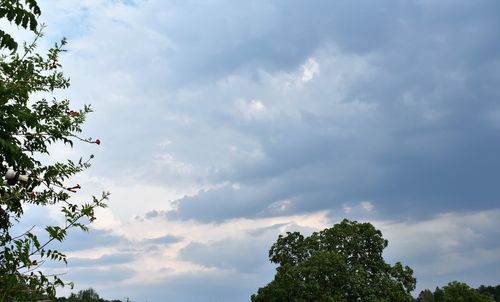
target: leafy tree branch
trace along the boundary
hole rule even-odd
[[[48,164],[40,160],[41,155],[49,155],[49,148],[73,147],[74,141],[99,145],[100,139],[85,139],[81,137],[82,127],[87,115],[93,110],[87,104],[81,108],[72,108],[68,99],[58,100],[52,95],[55,91],[67,89],[71,83],[62,71],[59,58],[65,52],[66,38],[55,44],[44,55],[37,53],[37,43],[43,36],[44,24],[40,25],[38,21],[41,11],[35,0],[0,0],[0,17],[33,33],[34,37],[32,43],[23,43],[21,50],[12,35],[4,31],[0,31],[0,176],[0,250],[0,301],[18,301],[35,300],[42,296],[54,299],[56,286],[65,286],[59,274],[44,274],[42,266],[47,260],[67,262],[65,254],[55,249],[48,249],[55,242],[61,242],[65,240],[70,229],[88,230],[87,224],[95,220],[95,210],[106,206],[105,201],[110,193],[104,193],[98,198],[92,196],[90,202],[75,202],[71,195],[79,193],[80,184],[68,183],[72,177],[89,168],[91,164],[92,155],[86,159],[70,160]],[[38,228],[35,226],[17,236],[10,235],[22,217],[27,204],[38,206],[58,205],[65,222],[61,226],[55,225]],[[47,238],[43,242],[39,236],[44,232]]]

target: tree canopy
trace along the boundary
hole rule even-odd
[[[496,302],[500,302],[500,285],[492,286],[488,286],[482,285],[477,289],[479,293],[488,295],[492,296],[495,300]]]
[[[412,269],[398,262],[393,265],[386,263],[382,255],[383,250],[387,247],[388,241],[382,237],[382,233],[369,223],[359,223],[355,221],[344,220],[332,227],[306,237],[298,232],[288,232],[286,236],[280,235],[277,241],[272,246],[269,252],[270,261],[278,265],[276,274],[273,281],[261,288],[251,298],[252,302],[265,301],[269,302],[290,301],[391,301],[397,302],[414,301],[410,293],[415,287],[416,282]]]
[[[36,53],[37,43],[43,36],[43,26],[38,23],[37,19],[41,11],[35,0],[0,0],[0,18],[5,19],[21,28],[29,29],[33,34],[33,41],[20,47],[12,35],[4,31],[0,31],[0,243],[0,301],[20,301],[33,300],[45,295],[55,297],[55,287],[65,285],[58,275],[46,276],[42,271],[41,266],[46,260],[66,261],[65,255],[57,250],[49,248],[51,243],[64,240],[70,227],[88,230],[85,222],[95,220],[95,208],[105,206],[106,192],[98,198],[93,197],[86,201],[76,201],[70,197],[79,191],[81,185],[69,182],[72,176],[90,167],[90,161],[93,156],[60,162],[41,161],[42,156],[49,155],[50,147],[56,145],[60,148],[65,145],[71,147],[76,140],[100,145],[100,140],[79,137],[86,116],[92,109],[88,106],[78,109],[71,107],[69,100],[59,100],[54,97],[54,91],[69,88],[69,79],[65,77],[61,69],[59,58],[64,51],[65,39],[55,45],[44,55]],[[62,225],[36,226],[19,234],[13,228],[22,216],[27,204],[35,206],[58,205],[65,220]],[[43,241],[38,238],[44,233],[47,240]]]
[[[481,286],[476,290],[465,283],[456,281],[452,281],[442,288],[437,287],[433,293],[428,289],[421,291],[416,301],[419,302],[491,302],[500,301],[500,295],[497,294],[500,292],[500,285],[495,287],[489,286]]]

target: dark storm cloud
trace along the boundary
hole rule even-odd
[[[441,135],[462,122],[468,123],[462,115],[470,114],[480,120],[482,114],[496,106],[498,74],[497,40],[499,23],[497,2],[491,1],[418,2],[400,1],[363,1],[354,3],[347,1],[316,1],[314,5],[301,1],[277,1],[270,3],[228,3],[224,1],[188,1],[164,6],[152,1],[139,3],[138,7],[148,13],[147,20],[157,37],[149,31],[130,33],[134,40],[114,41],[136,45],[133,52],[94,64],[103,68],[120,67],[116,75],[123,87],[113,94],[129,98],[134,101],[119,104],[111,103],[109,110],[101,110],[105,123],[122,127],[108,127],[106,140],[110,150],[121,149],[119,153],[103,153],[95,166],[108,172],[119,170],[125,175],[133,170],[138,181],[153,181],[171,185],[193,181],[149,161],[157,151],[157,145],[165,136],[175,142],[167,149],[180,160],[196,164],[194,172],[200,177],[195,181],[202,184],[220,180],[220,176],[207,179],[205,171],[211,162],[225,157],[222,143],[245,140],[248,136],[262,146],[266,154],[265,161],[244,160],[229,167],[239,175],[221,175],[230,181],[245,177],[261,178],[280,177],[283,171],[326,159],[332,170],[338,171],[339,162],[350,160],[354,166],[360,158],[375,156],[393,158],[392,153],[405,160],[405,150],[398,150],[398,143],[410,140],[417,134],[432,145],[447,139]],[[237,73],[253,79],[256,83],[264,81],[257,71],[278,72],[295,70],[310,56],[332,45],[342,53],[367,57],[374,74],[353,83],[345,93],[344,103],[361,100],[378,106],[379,115],[375,121],[367,122],[354,118],[353,122],[339,126],[347,130],[354,128],[361,132],[354,145],[329,134],[325,129],[339,127],[337,119],[312,114],[309,122],[280,119],[244,125],[225,111],[235,98],[265,94],[250,87],[232,95],[220,92],[228,89],[205,89],[215,82]],[[333,79],[324,79],[321,86],[303,97],[302,102],[324,104],[323,112],[328,114]],[[454,114],[438,125],[430,125],[420,118],[423,108]],[[363,143],[371,144],[384,139],[395,144],[393,149],[380,154],[355,150]],[[99,85],[86,85],[98,96],[104,91]],[[369,165],[385,169],[386,162],[372,160]],[[337,156],[338,148],[360,155]],[[404,96],[414,102],[415,108],[402,104]],[[394,183],[371,178],[370,182]],[[101,52],[116,53],[114,49],[105,49]],[[126,30],[138,30],[128,23]],[[303,120],[309,114],[304,107]],[[469,132],[482,131],[487,126]],[[146,52],[138,56],[139,49]],[[178,94],[189,95],[183,99]],[[274,141],[278,137],[280,146]]]
[[[492,67],[500,65],[499,42],[494,37],[500,33],[498,4],[491,1],[468,2],[404,4],[388,7],[378,3],[362,5],[340,2],[332,7],[322,2],[301,11],[303,18],[292,18],[300,6],[296,3],[282,10],[291,12],[282,16],[305,26],[307,32],[321,31],[318,41],[335,43],[339,49],[364,55],[370,69],[368,74],[351,83],[341,101],[342,105],[355,107],[358,101],[373,107],[371,116],[358,115],[332,116],[330,110],[328,94],[331,79],[317,79],[314,98],[302,99],[306,104],[299,116],[276,115],[270,120],[219,120],[223,125],[257,141],[264,156],[258,159],[251,158],[235,162],[213,175],[214,179],[240,183],[242,189],[236,190],[228,186],[201,192],[197,195],[178,200],[178,212],[173,217],[211,221],[237,217],[253,217],[263,214],[274,203],[284,199],[290,200],[286,213],[338,208],[344,203],[372,200],[381,216],[424,215],[453,210],[477,210],[495,207],[500,188],[495,180],[500,178],[500,151],[498,117],[491,118],[491,114],[500,110],[499,70]],[[320,21],[303,17],[324,11],[318,19],[328,22],[340,22],[341,26],[312,26]],[[309,112],[307,103],[325,107],[323,111]],[[356,17],[362,17],[368,21],[355,23]],[[284,33],[282,38],[293,40]],[[309,56],[312,50],[304,50]]]
[[[379,51],[396,51],[402,48],[415,46],[422,51],[428,46],[435,46],[426,43],[437,35],[452,35],[460,32],[471,35],[471,44],[484,37],[493,38],[495,33],[494,27],[484,31],[485,22],[484,18],[494,26],[498,24],[496,9],[498,4],[493,1],[477,1],[473,3],[461,1],[434,3],[430,1],[415,2],[409,1],[370,1],[365,0],[354,3],[347,1],[316,1],[314,5],[301,1],[276,1],[269,3],[229,3],[225,1],[209,1],[201,3],[197,1],[187,1],[170,8],[156,11],[158,17],[171,14],[170,18],[165,18],[157,25],[175,44],[174,50],[169,54],[174,65],[176,80],[194,81],[198,77],[219,77],[235,71],[263,68],[267,70],[291,70],[300,64],[317,49],[328,43],[333,43],[346,52],[362,54],[367,54]],[[462,47],[463,41],[455,48],[447,49],[451,51]],[[492,47],[487,49],[490,53],[496,48]]]
[[[201,3],[197,1],[186,1],[171,10],[155,12],[159,16],[166,15],[160,29],[168,35],[176,46],[169,53],[175,63],[173,68],[178,71],[169,83],[190,82],[197,82],[208,77],[219,77],[237,70],[254,70],[262,67],[268,70],[290,70],[297,66],[314,51],[325,43],[333,41],[347,51],[363,53],[386,47],[391,44],[400,21],[412,13],[418,12],[420,8],[416,5],[407,1],[385,2],[362,1],[355,4],[348,1],[316,1],[314,5],[301,1],[276,1],[264,3],[246,2],[208,1]],[[185,17],[176,19],[174,13]]]
[[[442,214],[498,208],[500,169],[500,42],[500,5],[498,1],[423,0],[415,1],[259,1],[149,1],[136,1],[133,7],[99,5],[87,1],[86,21],[68,55],[76,98],[96,103],[96,114],[90,117],[88,132],[99,134],[103,142],[96,157],[96,175],[108,177],[121,186],[136,185],[161,186],[188,196],[175,200],[173,212],[169,204],[152,210],[148,199],[139,194],[112,208],[140,205],[118,218],[126,224],[161,219],[195,220],[208,228],[234,218],[272,217],[328,210],[332,223],[344,216],[390,222],[393,231],[403,230],[391,239],[389,258],[415,267],[418,280],[431,287],[461,277],[476,276],[475,282],[493,282],[498,279],[498,225],[482,228],[484,217],[465,217],[462,222],[449,221]],[[136,283],[146,271],[130,282],[119,283],[135,275],[134,270],[97,267],[88,259],[75,259],[83,265],[68,276],[84,285],[102,284],[109,297],[131,296],[132,300],[169,301],[248,301],[249,296],[272,279],[274,267],[266,263],[266,253],[282,226],[254,229],[238,239],[207,238],[203,244],[173,235],[133,242],[100,230],[95,237],[83,234],[68,238],[69,250],[116,245],[120,252],[97,259],[100,265],[118,266],[131,260],[134,253],[164,251],[170,243],[187,240],[179,258],[208,268],[201,272],[176,273],[141,286]],[[317,70],[304,79],[307,62],[317,63]],[[314,231],[303,226],[287,224],[287,230]],[[77,22],[63,14],[57,14],[67,19],[60,28]],[[401,221],[415,222],[415,229],[397,223]],[[127,215],[139,217],[136,221],[127,220]],[[471,228],[474,218],[482,222]]]
[[[178,209],[166,213],[166,217],[170,219],[187,219],[191,218],[205,222],[214,221],[219,221],[235,217],[244,217],[248,215],[256,216],[255,214],[265,209],[274,196],[281,194],[279,191],[275,193],[271,190],[262,190],[256,193],[253,188],[243,188],[238,190],[230,186],[226,186],[222,188],[204,191],[193,197],[186,197],[177,201]],[[244,194],[245,190],[250,194]]]

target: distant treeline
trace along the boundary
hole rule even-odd
[[[94,289],[90,288],[89,289],[81,290],[77,293],[73,293],[68,297],[60,297],[55,300],[57,302],[112,302],[132,302],[127,298],[124,299],[126,300],[106,300],[102,298],[100,298],[98,294]]]
[[[476,289],[471,287],[465,283],[463,283],[456,281],[452,281],[442,288],[437,287],[433,292],[428,289],[421,291],[416,301],[419,302],[452,302],[459,301],[482,302],[500,302],[500,285],[494,286],[486,286],[482,285]]]
[[[443,288],[438,287],[433,291],[428,289],[422,290],[415,300],[417,302],[454,302],[459,301],[482,302],[500,302],[500,285],[494,286],[488,286],[480,285],[477,289],[471,287],[465,283],[454,281],[442,287]],[[77,294],[73,293],[68,297],[61,297],[56,299],[56,302],[132,302],[127,298],[124,300],[107,300],[100,298],[97,292],[94,289],[90,288],[85,290],[80,290]]]

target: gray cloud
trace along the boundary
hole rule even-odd
[[[182,238],[176,236],[166,235],[168,236],[164,236],[150,239],[146,239],[141,242],[143,244],[150,245],[161,245],[170,244],[178,242],[182,240]]]
[[[122,243],[127,243],[128,241],[126,238],[112,234],[108,231],[95,229],[91,229],[90,233],[76,230],[70,231],[68,235],[66,240],[62,243],[62,250],[68,252],[80,250],[89,249],[100,247],[107,247],[115,245]]]
[[[268,264],[267,254],[270,244],[269,239],[255,238],[246,238],[242,239],[229,239],[206,244],[196,243],[192,243],[182,250],[179,255],[181,259],[204,265],[210,267],[215,267],[220,269],[229,270],[233,269],[243,273],[254,272],[263,266]]]
[[[496,5],[489,2],[480,2],[471,7],[463,3],[452,8],[453,12],[459,15],[466,9],[470,15],[462,19],[444,9],[444,6],[424,3],[411,15],[405,6],[393,14],[394,26],[382,27],[380,32],[391,36],[390,42],[380,41],[381,48],[370,45],[369,41],[358,53],[364,57],[367,65],[365,73],[357,77],[344,89],[340,99],[331,99],[328,92],[337,89],[330,84],[333,79],[321,76],[335,66],[325,66],[317,81],[296,96],[270,95],[285,98],[290,97],[301,104],[269,119],[244,120],[228,113],[215,120],[203,120],[210,127],[219,123],[254,142],[262,154],[258,159],[249,157],[229,159],[229,163],[212,176],[215,180],[241,183],[242,190],[235,190],[229,187],[200,192],[197,196],[180,199],[177,217],[198,219],[202,221],[235,217],[255,217],[273,203],[285,198],[290,199],[296,212],[335,208],[346,202],[358,202],[362,200],[374,200],[383,216],[427,215],[450,210],[477,210],[495,207],[495,201],[500,192],[494,180],[499,178],[500,162],[495,154],[500,152],[500,146],[493,138],[498,136],[498,127],[487,117],[498,108],[497,102],[500,92],[496,84],[500,72],[490,69],[491,64],[498,64],[499,56],[490,50],[498,44],[491,38],[496,32],[498,20],[495,14],[482,14],[486,9]],[[283,103],[285,99],[267,100],[265,89],[272,89],[264,83],[256,86],[263,91],[261,97],[272,104]],[[366,28],[359,26],[342,31],[346,34],[351,30],[362,38],[367,36]],[[343,48],[345,40],[333,39],[343,52],[356,50],[350,47]],[[366,10],[367,18],[376,20],[380,10]],[[214,130],[209,132],[216,142],[219,132]],[[344,13],[349,16],[350,5],[344,3]],[[353,113],[334,112],[346,108]],[[472,41],[464,41],[463,36],[470,36]],[[327,59],[319,57],[320,65]]]
[[[495,239],[499,234],[499,218],[500,212],[498,209],[479,212],[471,212],[456,214],[439,215],[423,221],[410,221],[386,223],[379,225],[385,236],[389,241],[389,245],[384,254],[385,258],[390,262],[402,261],[414,269],[417,280],[417,291],[426,288],[432,288],[438,285],[443,285],[453,280],[460,280],[474,286],[482,284],[495,284],[500,276],[498,270],[500,243]]]
[[[165,301],[184,301],[188,302],[201,301],[218,301],[223,302],[244,301],[248,301],[250,295],[254,293],[259,286],[262,286],[262,275],[270,276],[272,268],[267,269],[255,274],[240,274],[230,271],[213,271],[193,273],[189,273],[159,280],[157,284],[142,284],[136,288],[124,290],[120,289],[114,291],[114,296],[121,296],[128,295],[132,300]],[[113,296],[113,291],[110,291],[110,295]]]
[[[86,268],[99,266],[101,267],[105,266],[122,264],[130,262],[134,259],[135,255],[131,253],[114,253],[116,254],[105,255],[96,259],[86,258],[71,257],[68,261],[70,264],[71,269],[76,269],[80,267]]]
[[[103,285],[115,283],[132,277],[135,275],[135,271],[131,269],[114,267],[105,269],[92,267],[90,268],[75,268],[71,269],[68,273],[67,278],[74,281],[81,288],[92,287],[97,288]]]
[[[164,218],[216,223],[230,219],[278,216],[328,210],[331,216],[416,221],[449,212],[464,212],[498,208],[500,165],[499,157],[500,105],[499,3],[494,1],[360,1],[316,1],[314,5],[301,1],[276,1],[272,3],[213,1],[204,2],[137,1],[135,6],[105,8],[87,3],[78,18],[85,19],[81,28],[75,28],[66,62],[73,81],[73,95],[79,103],[87,100],[95,104],[97,113],[90,117],[87,130],[104,141],[97,155],[94,173],[123,184],[145,183],[172,188],[206,188],[175,201],[176,210],[168,212],[158,209],[145,214],[146,219]],[[232,301],[246,300],[272,271],[260,276],[250,269],[265,260],[250,257],[240,260],[237,256],[242,248],[257,253],[268,251],[261,241],[215,240],[207,244],[191,243],[180,253],[184,259],[209,266],[213,271],[164,280],[165,286],[152,285],[140,293],[162,300],[200,301],[207,297]],[[463,263],[463,257],[481,257],[498,248],[497,240],[468,242],[446,255],[456,263]],[[444,273],[438,276],[422,275],[424,280],[450,281],[453,276],[479,275],[477,271],[485,269],[484,282],[495,280],[498,261],[492,258],[490,264],[476,263],[460,272]],[[93,241],[82,237],[70,243],[69,250],[124,242],[102,231]],[[444,259],[421,250],[419,255],[408,256],[410,264],[423,270],[422,263],[437,263]],[[318,71],[305,83],[301,77],[310,57],[318,64]],[[146,245],[167,244],[180,239],[168,236],[162,239],[145,241]],[[57,14],[62,28],[74,23],[73,15]],[[369,200],[374,209],[365,212],[358,204]],[[477,229],[478,236],[494,237],[490,230]],[[403,246],[397,253],[404,255],[413,248]],[[467,244],[476,245],[478,250],[466,250]],[[111,280],[124,280],[109,272]]]
[[[252,194],[246,195],[241,192],[229,186],[218,189],[214,189],[202,192],[194,197],[186,197],[177,201],[178,206],[177,210],[168,212],[165,216],[169,219],[187,219],[191,218],[207,222],[212,221],[221,221],[229,218],[238,217],[243,217],[249,215],[255,216],[255,214],[263,210],[270,202],[268,194],[271,192],[264,192],[261,194],[253,191],[254,188],[243,189],[244,191],[251,190]]]

